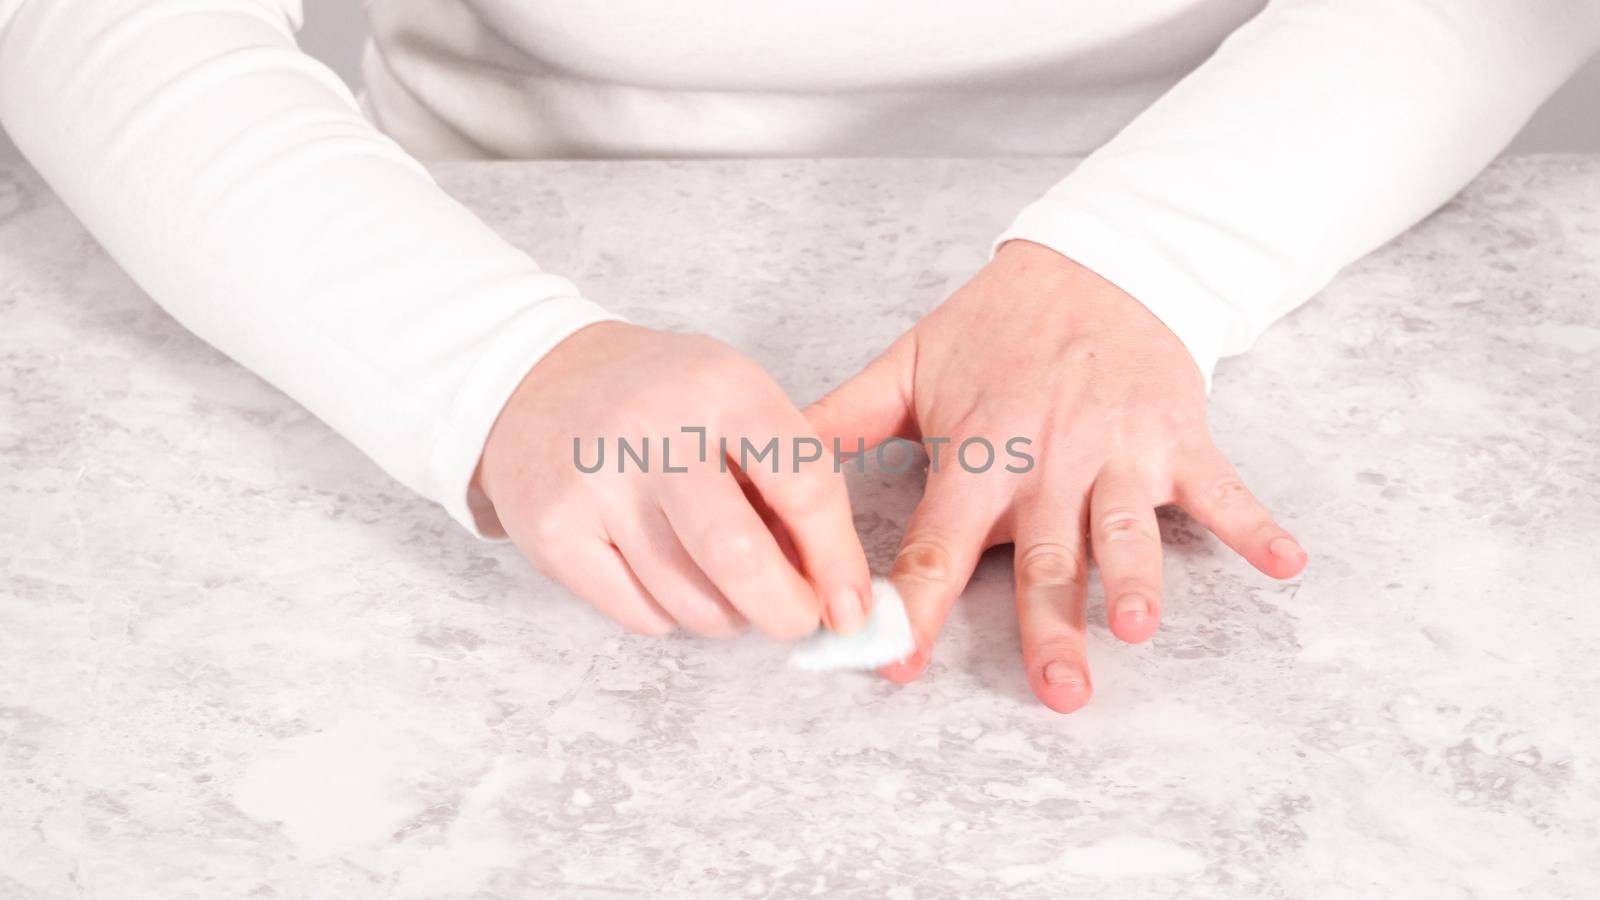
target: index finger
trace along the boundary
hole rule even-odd
[[[779,444],[770,461],[751,461],[741,447],[730,447],[730,453],[789,535],[800,560],[802,571],[823,604],[823,622],[836,631],[850,633],[863,626],[870,603],[869,568],[854,522],[844,475],[835,467],[833,455],[803,415],[786,401],[766,407],[734,430],[747,434],[778,436]]]
[[[993,494],[973,476],[948,470],[931,473],[924,495],[910,521],[890,576],[903,599],[918,647],[910,658],[880,670],[885,677],[901,684],[920,677],[930,660],[932,647],[955,601],[965,589],[984,550],[989,546],[999,507]]]

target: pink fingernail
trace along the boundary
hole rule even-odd
[[[1138,595],[1127,595],[1120,598],[1115,604],[1115,614],[1117,618],[1127,620],[1135,624],[1141,623],[1150,614],[1150,607],[1144,598]]]
[[[1286,537],[1279,537],[1272,540],[1268,546],[1269,551],[1276,557],[1286,559],[1294,557],[1301,552],[1301,548],[1293,539]]]

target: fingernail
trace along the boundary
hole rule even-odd
[[[865,622],[866,617],[861,596],[854,588],[848,586],[837,589],[829,605],[829,611],[831,615],[830,628],[839,633],[852,633],[860,629]]]
[[[1043,671],[1043,676],[1046,683],[1053,685],[1071,683],[1083,683],[1084,680],[1075,666],[1068,662],[1057,660],[1047,664]]]
[[[1285,559],[1294,557],[1301,552],[1301,548],[1293,539],[1286,537],[1278,537],[1269,542],[1268,549],[1274,556]]]
[[[1139,623],[1149,615],[1149,605],[1143,597],[1135,594],[1129,594],[1118,599],[1115,606],[1115,616],[1119,619],[1126,619],[1134,623]]]
[[[928,654],[919,647],[904,659],[881,667],[879,671],[883,676],[898,683],[907,683],[920,676],[928,661]]]

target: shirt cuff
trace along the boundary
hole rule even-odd
[[[1046,246],[1084,266],[1139,301],[1177,336],[1197,364],[1209,394],[1214,367],[1223,354],[1235,313],[1225,301],[1205,288],[1191,273],[1142,242],[1125,235],[1092,214],[1076,208],[1064,208],[1041,201],[1026,207],[992,246],[991,253],[1008,240],[1022,239]]]
[[[559,296],[544,300],[527,310],[497,334],[493,343],[485,347],[463,380],[433,446],[429,465],[435,490],[427,492],[438,500],[454,519],[481,539],[502,540],[507,536],[488,498],[472,484],[488,435],[507,401],[533,366],[565,338],[593,323],[624,320],[580,296]]]

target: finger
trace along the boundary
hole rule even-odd
[[[1158,627],[1162,604],[1162,554],[1159,528],[1143,477],[1134,471],[1108,465],[1100,474],[1092,490],[1090,510],[1090,533],[1094,558],[1098,565],[1105,594],[1108,622],[1113,633],[1128,643],[1139,643],[1149,638]]]
[[[966,586],[983,551],[987,548],[998,512],[998,501],[980,479],[951,469],[931,474],[925,494],[913,515],[889,576],[904,601],[916,643],[916,649],[906,660],[886,666],[879,672],[891,680],[903,684],[921,676],[931,657],[931,650],[954,602]]]
[[[692,559],[659,508],[651,507],[631,516],[624,522],[607,522],[607,528],[629,566],[655,601],[682,626],[693,633],[710,637],[732,637],[741,632],[745,621]]]
[[[693,476],[663,478],[660,499],[663,512],[688,555],[728,601],[755,627],[773,637],[789,641],[807,635],[817,627],[820,609],[815,592],[791,564],[730,473],[709,471]]]
[[[785,436],[784,442],[768,464],[743,458],[742,452],[736,463],[750,463],[742,470],[760,496],[759,500],[782,525],[778,532],[786,534],[817,597],[823,599],[823,621],[831,629],[845,634],[859,630],[865,623],[870,603],[870,569],[855,526],[844,476],[834,468],[831,454],[824,449],[820,459],[801,463],[797,452],[793,458],[784,458],[785,448],[801,449],[794,437],[820,440],[803,415],[780,397],[737,427],[738,432]]]
[[[805,409],[805,414],[830,449],[836,439],[845,452],[869,449],[893,436],[912,437],[915,433],[910,385],[914,338],[908,334],[898,340],[857,374]]]
[[[596,609],[634,633],[658,636],[674,631],[674,620],[656,602],[640,582],[615,546],[602,541],[586,539],[545,555],[544,567],[555,578]]]
[[[741,480],[741,487],[747,498],[777,542],[786,559],[797,568],[801,565],[800,556],[785,525],[770,508],[754,485]]]
[[[1306,552],[1290,534],[1275,522],[1271,515],[1246,487],[1233,467],[1207,439],[1187,454],[1175,480],[1175,494],[1180,505],[1228,546],[1262,572],[1279,579],[1293,577],[1303,569],[1307,560]]]
[[[1083,525],[1085,499],[1080,492],[1027,501],[1017,511],[1014,564],[1017,612],[1028,681],[1036,696],[1049,708],[1060,713],[1071,713],[1087,704],[1093,692],[1086,652],[1086,616],[1087,574]]]

